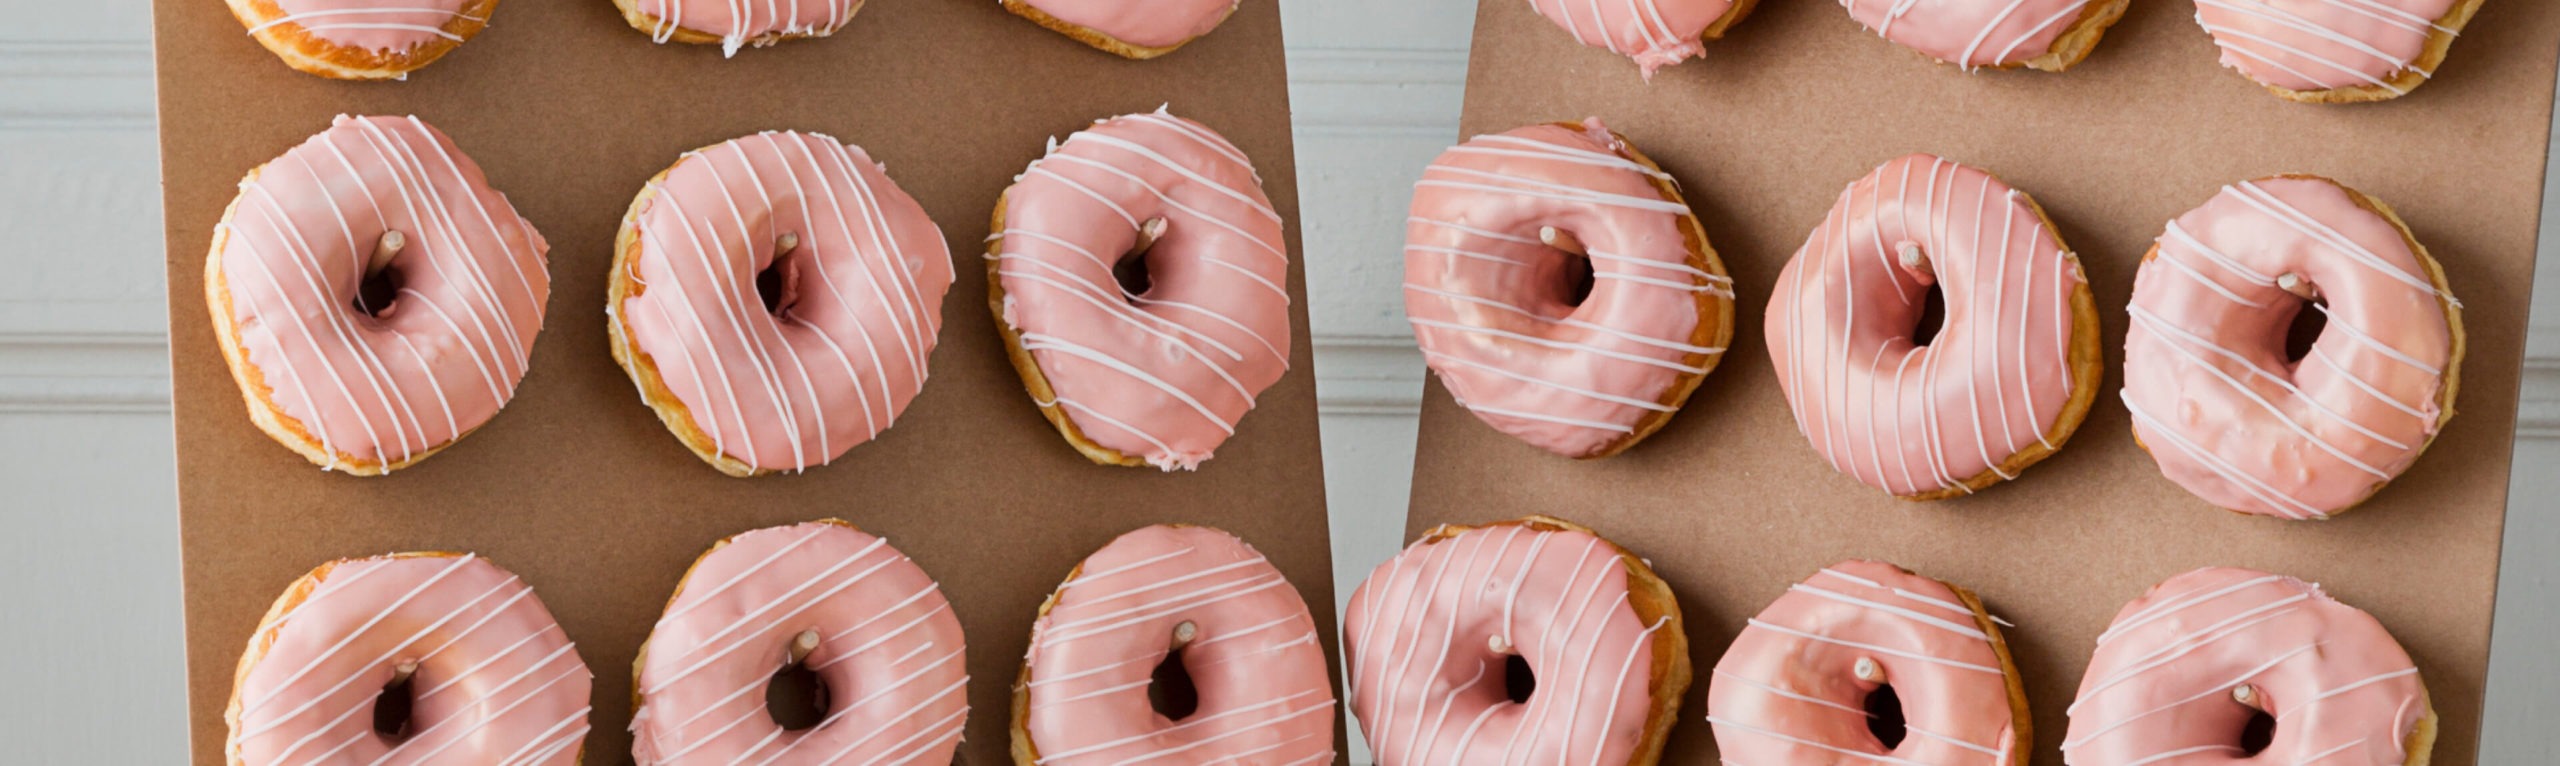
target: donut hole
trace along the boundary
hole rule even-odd
[[[375,699],[373,708],[372,727],[377,734],[395,741],[404,739],[410,731],[413,715],[415,675],[396,679],[382,688]]]
[[[1178,648],[1171,651],[1154,669],[1148,691],[1149,701],[1156,712],[1171,721],[1180,721],[1194,714],[1199,706],[1198,691],[1184,661],[1184,650]]]
[[[1596,284],[1596,276],[1590,259],[1585,255],[1563,252],[1562,274],[1559,283],[1564,287],[1558,301],[1564,305],[1578,308],[1588,300]]]
[[[821,722],[831,707],[831,693],[825,681],[804,662],[794,662],[780,669],[769,679],[765,697],[768,712],[774,723],[788,731],[799,731],[811,728]]]
[[[387,267],[366,275],[359,283],[353,302],[354,309],[368,316],[379,317],[389,309],[397,299],[405,281],[399,268]]]
[[[1908,728],[1902,704],[1897,692],[1890,684],[1879,686],[1865,697],[1863,707],[1868,716],[1868,729],[1880,744],[1888,750],[1897,748],[1907,736]]]
[[[1517,654],[1509,654],[1504,657],[1502,672],[1502,686],[1508,699],[1515,704],[1525,704],[1536,690],[1536,682],[1533,671],[1525,658]]]
[[[2284,340],[2284,347],[2287,361],[2297,363],[2308,357],[2313,346],[2328,324],[2325,301],[2318,300],[2303,301],[2289,323]]]
[[[2242,729],[2239,747],[2243,757],[2255,757],[2271,746],[2277,722],[2274,716],[2266,712],[2252,709],[2252,715]]]
[[[777,252],[767,267],[756,274],[754,284],[764,309],[770,314],[779,316],[796,302],[797,279],[795,279],[798,253],[796,235],[785,235],[776,242]]]
[[[1113,276],[1125,296],[1133,297],[1142,296],[1152,288],[1152,279],[1145,250],[1135,250],[1125,254],[1115,263],[1112,270]]]
[[[1937,284],[1930,284],[1924,292],[1920,315],[1915,324],[1911,335],[1913,345],[1921,347],[1929,346],[1942,332],[1947,321],[1945,300],[1942,289]]]

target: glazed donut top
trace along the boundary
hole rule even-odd
[[[1124,43],[1147,48],[1169,48],[1209,33],[1239,6],[1241,0],[1022,0],[1026,4],[1061,21],[1098,32]]]
[[[1625,157],[1626,144],[1594,118],[1575,130],[1562,125],[1535,125],[1473,139],[1440,155],[1416,184],[1406,234],[1405,312],[1429,364],[1453,396],[1494,427],[1539,448],[1570,457],[1595,455],[1629,438],[1640,422],[1675,410],[1679,400],[1663,401],[1685,381],[1694,381],[1724,349],[1717,338],[1700,338],[1706,305],[1732,299],[1731,282],[1712,259],[1692,251],[1695,222],[1686,204],[1666,198],[1657,183],[1670,183],[1668,174]],[[1588,251],[1591,292],[1577,305],[1568,302],[1565,255],[1538,239],[1547,227],[1572,233]]]
[[[1890,161],[1845,190],[1827,218],[1780,274],[1765,323],[1770,351],[1798,425],[1835,469],[1900,496],[1956,489],[1972,492],[1967,480],[1995,470],[2029,446],[2053,447],[2049,435],[2075,392],[2069,346],[2079,331],[2073,300],[2086,282],[2076,257],[2063,249],[2030,199],[1983,171],[1923,153]],[[1926,347],[1912,343],[1931,284],[1943,291],[1944,326]]]
[[[666,43],[684,29],[720,38],[724,55],[731,56],[747,45],[767,45],[782,36],[824,36],[847,24],[863,0],[627,0],[632,8],[655,24],[649,29],[655,42]]]
[[[457,20],[480,26],[487,23],[486,8],[495,6],[488,0],[250,0],[272,4],[279,14],[249,27],[252,35],[278,28],[294,28],[335,45],[377,51],[396,51],[439,40],[461,43],[465,37],[447,28]]]
[[[1303,764],[1333,762],[1334,698],[1324,650],[1305,602],[1280,572],[1248,544],[1224,532],[1203,527],[1156,525],[1126,533],[1084,560],[1075,576],[1060,587],[1045,615],[1036,624],[1023,675],[1027,717],[1018,723],[1038,747],[1039,763],[1049,766],[1139,762]],[[1166,720],[1150,704],[1151,676],[1186,623],[1194,629],[1180,657],[1198,693],[1198,709],[1181,720]]]
[[[1630,0],[1623,2],[1600,2],[1596,0],[1530,0],[1534,9],[1573,35],[1580,43],[1632,57],[1647,78],[1662,68],[1702,54],[1701,32],[1733,11],[1735,0]]]
[[[2132,413],[2136,433],[2168,476],[2209,502],[2233,510],[2292,518],[2319,518],[2352,505],[2407,468],[2437,431],[2444,411],[2439,400],[2457,358],[2445,312],[2452,303],[2392,219],[2358,204],[2346,189],[2324,179],[2280,177],[2235,184],[2171,223],[2137,276],[2130,313],[2123,399]],[[2283,340],[2294,315],[2306,304],[2279,284],[2290,276],[2306,281],[2323,297],[2327,323],[2307,357],[2289,362]]]
[[[2074,766],[2126,766],[2165,762],[2208,765],[2254,763],[2395,766],[2408,762],[2411,736],[2431,713],[2419,672],[2403,649],[2372,616],[2331,599],[2316,586],[2293,578],[2236,568],[2206,568],[2171,578],[2124,607],[2103,635],[2069,713],[2069,728],[2062,748]],[[2245,757],[2237,743],[2253,712],[2234,697],[2241,686],[2276,720],[2272,743],[2253,757]]]
[[[1845,0],[1852,17],[1881,36],[1936,59],[1968,68],[2014,66],[2048,54],[2062,35],[2077,23],[2092,0]]]
[[[2212,35],[2221,50],[2221,62],[2259,82],[2292,90],[2307,91],[2370,86],[2398,95],[2408,90],[2395,80],[2406,71],[2425,77],[2433,73],[2419,68],[2433,37],[2450,37],[2458,29],[2440,24],[2457,5],[2456,0],[2196,0],[2198,22]]]
[[[941,300],[954,279],[948,246],[927,214],[862,150],[817,133],[765,132],[687,153],[635,201],[634,236],[643,255],[631,261],[632,279],[646,288],[616,307],[634,346],[649,356],[662,380],[719,453],[759,470],[800,470],[830,461],[888,428],[923,386],[939,329]],[[767,310],[756,280],[780,259],[779,290]],[[786,236],[797,247],[777,255]]]
[[[1346,605],[1344,639],[1353,706],[1380,766],[1467,762],[1468,756],[1518,756],[1526,763],[1627,764],[1644,738],[1652,706],[1656,633],[1670,624],[1672,614],[1646,625],[1632,607],[1627,558],[1616,546],[1588,532],[1511,523],[1468,530],[1448,537],[1438,528],[1371,573]],[[1505,691],[1505,652],[1521,656],[1535,672],[1535,688],[1527,705],[1510,702]]]
[[[961,626],[934,580],[886,540],[830,520],[754,530],[729,538],[697,560],[654,627],[635,669],[635,687],[643,702],[632,723],[635,761],[644,766],[686,763],[946,763],[951,757],[967,714],[965,648]],[[816,632],[820,640],[800,664],[820,678],[829,690],[829,713],[816,725],[792,732],[773,722],[764,692],[775,673],[789,663],[789,647],[802,632]]]
[[[1008,189],[992,255],[1004,294],[999,313],[1046,378],[1056,400],[1039,404],[1064,407],[1090,441],[1167,470],[1194,469],[1231,435],[1258,395],[1286,372],[1291,345],[1289,267],[1280,217],[1268,200],[1246,155],[1206,126],[1160,111],[1104,119],[1056,144]],[[1132,295],[1115,280],[1112,267],[1134,244],[1141,228],[1160,218],[1164,230],[1144,256],[1149,289]]]
[[[2009,766],[2023,742],[2016,724],[2023,714],[2023,701],[2013,702],[2008,661],[1992,643],[1997,629],[1949,585],[1881,562],[1847,560],[1795,585],[1752,620],[1714,669],[1708,705],[1720,754],[1728,763],[1769,764],[1807,763],[1974,764]],[[1864,700],[1883,685],[1892,685],[1903,704],[1906,737],[1889,750],[1871,734]],[[1861,664],[1873,665],[1882,681],[1859,677]]]
[[[329,468],[358,463],[405,463],[486,423],[510,397],[525,374],[550,290],[545,257],[549,245],[443,134],[414,117],[341,117],[331,127],[251,173],[216,236],[215,251],[237,343],[272,405],[320,442]],[[358,306],[368,264],[385,233],[397,231],[407,242],[386,267],[400,278],[397,297],[382,307]]]
[[[400,554],[328,564],[295,584],[300,603],[281,602],[251,646],[227,718],[232,724],[227,752],[238,764],[475,762],[573,765],[587,733],[592,675],[544,605],[518,577],[475,555]],[[371,711],[403,663],[414,663],[411,715],[405,737],[391,740],[374,731]]]

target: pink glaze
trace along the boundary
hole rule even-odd
[[[2406,748],[2416,726],[2429,712],[2425,689],[2409,656],[2372,616],[2327,597],[2317,586],[2288,577],[2235,568],[2207,568],[2170,578],[2123,608],[2099,642],[2070,713],[2064,748],[2066,762],[2075,766],[2315,764],[2322,766],[2399,766],[2412,758]],[[2243,757],[2239,743],[2253,711],[2235,700],[2234,689],[2249,685],[2260,707],[2275,718],[2272,743],[2253,757]]]
[[[234,764],[415,764],[444,763],[575,764],[589,729],[591,672],[532,589],[506,570],[472,555],[384,556],[335,562],[300,604],[275,618],[272,645],[241,679],[235,693],[226,751]],[[373,710],[400,665],[416,667],[408,683],[412,706],[404,737],[390,738],[375,732]]]
[[[964,642],[960,625],[933,579],[886,541],[836,522],[813,522],[756,530],[729,538],[695,563],[644,645],[636,682],[640,703],[631,723],[636,764],[947,763],[952,759],[967,712]],[[789,647],[802,632],[816,632],[821,640],[801,663],[827,686],[831,707],[818,725],[802,730],[786,731],[770,716],[764,691],[773,676],[789,664]]]
[[[1535,10],[1573,35],[1580,43],[1632,57],[1648,78],[1660,69],[1702,54],[1701,32],[1732,11],[1735,0],[1529,0]]]
[[[445,135],[413,117],[341,117],[331,127],[262,167],[242,188],[226,223],[217,230],[218,258],[242,351],[261,376],[272,405],[317,437],[332,469],[350,462],[399,463],[452,441],[487,422],[508,401],[525,372],[548,297],[547,243]],[[402,284],[396,298],[371,317],[356,306],[368,261],[386,231],[400,231],[407,243],[387,266]]]
[[[1306,604],[1284,576],[1247,543],[1216,529],[1157,525],[1127,533],[1083,560],[1078,575],[1060,587],[1054,606],[1036,623],[1026,665],[1028,712],[1024,725],[1046,766],[1147,762],[1184,763],[1320,764],[1333,762],[1334,698],[1324,652]],[[1152,676],[1184,622],[1196,631],[1179,657],[1198,691],[1198,708],[1177,722],[1153,710],[1149,695]]]
[[[1064,22],[1096,31],[1125,43],[1147,48],[1170,48],[1209,33],[1239,5],[1239,0],[1023,0],[1027,4]]]
[[[2298,519],[2321,518],[2359,502],[2410,466],[2436,432],[2445,375],[2453,363],[2445,308],[2453,298],[2440,293],[2397,228],[2382,216],[2358,206],[2342,188],[2323,179],[2269,178],[2226,187],[2209,202],[2173,221],[2137,275],[2126,347],[2124,400],[2133,415],[2135,432],[2169,478],[2214,505],[2249,513]],[[2286,274],[2302,277],[2324,298],[2327,324],[2305,359],[2289,363],[2284,345],[2288,328],[2306,302],[2278,286]]]
[[[1088,440],[1166,470],[1193,470],[1230,436],[1257,396],[1286,372],[1291,340],[1288,258],[1281,223],[1245,154],[1207,127],[1162,111],[1105,119],[1053,146],[1007,190],[1004,223],[994,257],[1004,293],[1003,321],[1018,333],[1057,397],[1041,407],[1062,406]],[[1165,231],[1144,256],[1150,289],[1131,295],[1115,280],[1112,268],[1135,244],[1140,226],[1161,217]]]
[[[2055,446],[2047,437],[2073,391],[2067,349],[2077,329],[2071,299],[2085,280],[2076,256],[2064,249],[2025,196],[1981,170],[1917,153],[1887,163],[1846,189],[1820,227],[1782,271],[1766,316],[1767,344],[1800,429],[1835,469],[1897,496],[1956,488],[2034,445]],[[1912,343],[1932,284],[1942,290],[1945,323],[1927,347]],[[1921,267],[1903,265],[1905,245],[1917,246]]]
[[[1425,172],[1413,196],[1406,240],[1406,313],[1428,363],[1454,397],[1491,426],[1542,449],[1569,457],[1588,457],[1624,439],[1647,417],[1678,409],[1660,401],[1687,377],[1702,374],[1725,349],[1690,343],[1700,323],[1699,292],[1731,300],[1731,279],[1695,266],[1684,234],[1695,221],[1687,206],[1664,198],[1653,182],[1670,176],[1625,158],[1629,149],[1593,117],[1577,132],[1558,125],[1537,125],[1473,139],[1443,153]],[[1540,242],[1540,231],[1548,226],[1575,235],[1589,251],[1591,293],[1578,306],[1568,304],[1569,255]]]
[[[1752,620],[1715,667],[1707,703],[1719,754],[1730,764],[1912,764],[2012,766],[2028,741],[2014,725],[2024,710],[2012,708],[2009,674],[1991,641],[1999,628],[1982,619],[1946,584],[1879,562],[1854,560],[1837,564],[1798,584]],[[1865,699],[1885,684],[1892,686],[1905,714],[1905,735],[1896,748],[1886,748],[1870,730]],[[1862,680],[1856,672],[1862,659],[1879,668],[1883,681]]]
[[[2417,68],[2417,61],[2433,34],[2453,35],[2458,29],[2437,24],[2456,6],[2455,0],[2197,0],[2196,20],[2211,34],[2222,51],[2221,62],[2259,82],[2288,89],[2305,91],[2370,86],[2396,94],[2407,92],[2390,79],[2413,70],[2426,77],[2433,73]]]
[[[954,279],[948,246],[927,214],[862,150],[817,133],[765,132],[688,153],[649,190],[634,221],[641,247],[632,269],[645,291],[616,307],[634,345],[653,359],[661,377],[721,453],[762,470],[800,470],[830,461],[886,430],[921,389],[941,322],[940,302]],[[779,259],[782,278],[777,312],[764,309],[756,278]],[[795,250],[775,253],[785,235],[797,239]]]
[[[1938,60],[1968,68],[2017,65],[2050,53],[2055,42],[2079,20],[2090,0],[1842,0],[1853,17],[1881,36]]]
[[[780,36],[819,37],[830,35],[848,23],[864,0],[630,0],[636,9],[656,23],[651,31],[654,42],[667,43],[680,29],[720,37],[724,56],[731,56],[750,43],[760,47],[774,43]]]
[[[1540,531],[1509,524],[1471,530],[1448,539],[1424,538],[1378,569],[1355,592],[1345,611],[1344,643],[1354,709],[1380,766],[1532,763],[1625,764],[1635,752],[1649,716],[1654,635],[1670,618],[1644,625],[1628,601],[1627,570],[1618,548],[1580,531]],[[1534,673],[1535,689],[1526,703],[1512,703],[1506,695],[1506,654],[1521,655]]]
[[[248,31],[252,35],[276,29],[298,29],[335,45],[381,52],[396,52],[439,40],[461,42],[466,38],[444,28],[457,19],[484,24],[488,18],[469,13],[481,0],[269,0],[282,14],[253,24]]]

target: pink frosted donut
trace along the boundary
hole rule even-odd
[[[2064,445],[2095,398],[2099,373],[2098,322],[2080,263],[2033,200],[1984,171],[1921,153],[1890,161],[1846,189],[1822,224],[1782,271],[1766,315],[1767,344],[1799,428],[1834,469],[1901,498],[1925,500],[1968,494],[2017,475]],[[1932,286],[1943,293],[1944,322],[1925,346],[1914,342]]]
[[[2316,586],[2293,578],[2236,568],[2206,568],[2170,578],[2123,608],[2101,637],[2072,707],[2062,751],[2071,766],[2314,764],[2321,766],[2395,766],[2426,763],[2437,733],[2437,719],[2413,661],[2377,620],[2364,612],[2333,600]],[[2253,717],[2272,720],[2271,738],[2248,742]]]
[[[1324,650],[1306,604],[1282,574],[1248,544],[1218,529],[1159,524],[1126,533],[1085,559],[1043,605],[1013,698],[1012,744],[1018,766],[1141,763],[1240,763],[1302,766],[1333,763],[1334,698]],[[1159,665],[1179,662],[1196,690],[1196,707],[1170,718],[1150,697]]]
[[[832,519],[745,532],[714,544],[687,572],[634,662],[637,708],[632,722],[633,756],[639,766],[676,764],[947,763],[952,759],[968,709],[962,628],[933,579],[894,547],[843,522]],[[796,665],[819,678],[826,712],[814,726],[787,731],[768,710],[766,689],[778,672]]]
[[[765,47],[786,40],[829,36],[844,26],[862,7],[864,0],[613,0],[631,26],[648,34],[657,43],[721,44],[724,56],[732,56],[746,46]]]
[[[2133,415],[2135,435],[2170,479],[2213,505],[2246,513],[2296,519],[2322,519],[2359,504],[2412,465],[2452,414],[2463,343],[2459,312],[2439,266],[2387,206],[2325,178],[2289,176],[2241,182],[2171,222],[2138,271],[2127,338],[2123,399]],[[2305,357],[2290,359],[2286,347],[2288,328],[2306,306],[2325,315],[2327,323]]]
[[[2047,71],[2062,71],[2083,59],[2094,49],[2106,29],[2120,18],[2131,0],[1843,0],[1852,17],[1881,36],[1940,61],[1971,69],[1982,67],[2007,68],[2025,67]]]
[[[1595,0],[1530,0],[1534,9],[1587,46],[1598,47],[1633,58],[1647,79],[1660,69],[1703,54],[1702,40],[1717,39],[1750,13],[1758,0],[1628,0],[1624,2],[1599,2]]]
[[[1713,670],[1707,704],[1719,755],[1729,764],[1867,763],[2004,766],[2025,766],[2032,741],[2024,693],[1998,624],[1971,592],[1882,562],[1852,560],[1837,564],[1798,584],[1751,620]],[[1880,719],[1871,698],[1888,685],[1900,705],[1900,720]]]
[[[1206,126],[1159,111],[1105,119],[1053,146],[1000,197],[986,248],[990,304],[1014,366],[1039,409],[1071,444],[1095,463],[1193,470],[1232,435],[1257,396],[1287,371],[1291,340],[1288,256],[1281,223],[1245,154]]]
[[[2429,80],[2448,52],[2451,44],[2479,6],[2482,0],[2197,0],[2196,19],[2221,49],[2221,63],[2254,80],[2281,97],[2300,102],[2367,102],[2397,98]]]
[[[1580,526],[1543,516],[1479,527],[1440,526],[1370,574],[1346,607],[1343,639],[1352,706],[1380,766],[1525,762],[1649,766],[1657,761],[1690,680],[1688,650],[1677,604],[1668,588],[1641,559]],[[1531,678],[1516,677],[1514,667],[1526,667]]]
[[[696,456],[735,477],[802,469],[831,461],[886,430],[921,389],[939,329],[941,300],[954,279],[948,246],[928,215],[862,150],[817,133],[763,132],[687,153],[637,195],[619,235],[607,310],[613,351],[660,419]]]
[[[405,79],[407,73],[426,66],[473,37],[487,26],[499,0],[227,0],[229,7],[256,40],[296,70],[337,79]]]
[[[206,299],[218,340],[258,428],[319,466],[356,475],[378,475],[422,461],[488,422],[511,397],[525,374],[549,293],[545,241],[445,135],[413,117],[341,117],[328,129],[248,174],[215,232],[205,274]]]
[[[540,599],[513,574],[478,556],[450,553],[402,553],[323,564],[292,584],[261,620],[241,661],[227,710],[226,762],[232,766],[303,764],[458,763],[568,765],[579,763],[589,726],[591,673]],[[393,719],[380,707],[394,695],[406,695],[407,720]]]
[[[998,0],[1005,9],[1093,47],[1133,59],[1149,59],[1161,56],[1211,32],[1239,7],[1239,0]]]
[[[1406,314],[1427,362],[1453,397],[1489,425],[1541,449],[1574,459],[1604,457],[1623,451],[1662,427],[1722,356],[1732,332],[1732,284],[1673,180],[1624,139],[1595,119],[1531,126],[1473,139],[1440,155],[1415,186],[1406,241]]]

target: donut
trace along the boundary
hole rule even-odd
[[[2024,690],[1998,622],[1971,591],[1880,562],[1853,560],[1836,564],[1797,584],[1749,622],[1712,671],[1707,704],[1719,755],[1728,763],[1763,764],[1860,763],[2026,766],[2033,741]],[[1888,691],[1900,707],[1878,712],[1877,694]]]
[[[2220,62],[2286,100],[2310,103],[2378,102],[2402,96],[2430,79],[2460,32],[2480,6],[2482,0],[2197,0],[2196,21],[2209,33],[2220,50]]]
[[[656,43],[720,44],[724,57],[732,57],[745,46],[766,47],[787,40],[826,37],[845,26],[863,5],[861,0],[650,0],[613,0],[630,26],[651,36]]]
[[[470,554],[419,551],[323,563],[291,584],[264,616],[248,641],[224,715],[228,728],[224,757],[231,766],[338,763],[498,763],[561,766],[579,763],[589,728],[591,672],[531,587],[492,562]]]
[[[1638,65],[1646,79],[1662,68],[1703,54],[1703,40],[1720,39],[1730,27],[1744,19],[1754,8],[1758,0],[1633,0],[1621,3],[1604,3],[1587,0],[1530,0],[1534,10],[1568,32],[1581,44],[1628,56]]]
[[[2205,568],[2170,578],[2123,608],[2099,640],[2070,711],[2063,753],[2071,766],[2200,765],[2274,763],[2332,766],[2424,766],[2429,760],[2439,723],[2413,660],[2373,616],[2330,598],[2317,586],[2294,578],[2237,568]],[[2271,735],[2253,743],[2248,730],[2272,723]]]
[[[646,184],[630,207],[618,234],[607,308],[611,349],[647,404],[686,448],[725,474],[742,477],[823,465],[886,430],[921,390],[941,323],[940,305],[954,278],[948,246],[934,222],[863,150],[821,134],[766,131],[689,152]]]
[[[1892,160],[1845,189],[1821,225],[1781,272],[1766,315],[1767,345],[1797,425],[1832,468],[1902,499],[1931,500],[1973,493],[2019,473],[2058,450],[2078,427],[2097,394],[2100,371],[2099,324],[2082,266],[2036,201],[1984,171],[1923,153]],[[1944,323],[1922,344],[1918,335],[1933,286],[1943,295]]]
[[[892,545],[839,519],[823,520],[744,532],[717,542],[690,566],[634,661],[633,757],[640,766],[687,763],[948,763],[952,759],[968,709],[964,641],[960,624],[934,579]],[[823,717],[812,726],[794,730],[777,723],[764,693],[779,671],[801,668],[817,676]]]
[[[1279,570],[1248,544],[1221,530],[1185,525],[1155,525],[1124,534],[1082,561],[1042,605],[1012,698],[1011,751],[1017,766],[1155,762],[1174,763],[1331,764],[1334,760],[1335,702],[1325,654],[1307,605]],[[1178,662],[1197,694],[1193,709],[1167,712],[1152,700],[1159,666]]]
[[[1558,519],[1534,516],[1480,527],[1440,525],[1370,575],[1345,607],[1345,657],[1353,710],[1380,766],[1417,766],[1440,763],[1567,762],[1605,766],[1656,764],[1691,678],[1687,642],[1674,595],[1645,561],[1585,528]]]
[[[487,423],[510,398],[525,374],[550,291],[545,241],[444,134],[414,117],[339,117],[326,130],[247,174],[214,231],[205,271],[205,294],[215,334],[255,426],[324,470],[377,476],[422,461]]]
[[[2208,202],[2170,222],[2140,265],[2130,307],[2122,397],[2133,417],[2134,435],[2168,478],[2210,504],[2239,512],[2292,519],[2325,519],[2360,504],[2413,464],[2452,415],[2464,342],[2459,310],[2441,268],[2392,210],[2379,201],[2323,177],[2278,175],[2225,187]],[[2286,344],[2288,329],[2306,306],[2325,317],[2325,325],[2305,355],[2293,359]]]
[[[989,305],[1013,365],[1040,411],[1076,450],[1097,464],[1194,470],[1230,437],[1259,394],[1286,373],[1291,346],[1289,264],[1281,221],[1246,156],[1220,135],[1198,123],[1161,111],[1108,118],[1053,145],[998,198],[986,247]]]
[[[1441,154],[1417,182],[1407,221],[1405,311],[1427,363],[1453,397],[1488,425],[1540,449],[1575,459],[1617,455],[1662,428],[1721,359],[1734,327],[1732,283],[1673,179],[1620,135],[1593,119],[1536,125],[1472,139]]]
[[[998,0],[1005,10],[1097,49],[1135,60],[1155,59],[1211,32],[1238,8],[1241,0]]]
[[[486,28],[499,0],[225,0],[234,15],[248,30],[249,35],[295,70],[333,79],[360,80],[406,79],[408,73],[427,66]]]
[[[2086,58],[2097,46],[2104,32],[2122,16],[2131,0],[1843,0],[1852,18],[1882,37],[1941,62],[1957,65],[1967,70],[2028,68],[2059,73]]]

